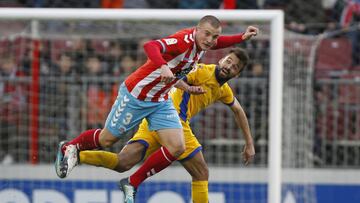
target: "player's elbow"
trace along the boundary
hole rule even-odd
[[[151,47],[152,41],[149,41],[143,44],[143,47],[146,51],[149,47],[150,45]]]
[[[143,47],[145,51],[153,51],[155,49],[160,51],[162,47],[161,46],[157,41],[153,40],[152,40],[150,41],[149,41],[145,43],[144,43]]]

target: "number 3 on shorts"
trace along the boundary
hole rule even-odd
[[[131,121],[133,116],[131,113],[126,113],[126,117],[123,119],[123,123],[124,125],[128,125]]]

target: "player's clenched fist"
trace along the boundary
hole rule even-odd
[[[242,157],[245,165],[247,165],[251,162],[253,161],[255,154],[255,149],[253,144],[251,143],[245,145],[242,153]]]
[[[257,27],[252,26],[248,26],[245,33],[243,34],[242,38],[243,40],[247,40],[254,36],[256,36],[258,34],[259,30]]]
[[[165,82],[163,83],[167,84],[173,81],[175,78],[173,74],[168,66],[164,64],[164,65],[161,66],[161,75],[160,73],[161,78],[161,82]]]

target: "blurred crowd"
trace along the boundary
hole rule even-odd
[[[351,40],[353,52],[353,60],[354,64],[359,65],[360,61],[358,54],[360,51],[360,30],[360,0],[323,0],[319,1],[305,0],[199,0],[195,1],[189,0],[84,0],[80,1],[70,0],[5,0],[0,2],[0,7],[27,7],[50,8],[123,8],[130,9],[135,8],[158,9],[282,9],[285,13],[285,21],[287,29],[300,33],[307,34],[317,34],[325,32],[329,32],[341,29],[347,32],[347,37]],[[348,32],[349,28],[352,31]]]

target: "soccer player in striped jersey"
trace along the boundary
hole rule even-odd
[[[193,133],[190,127],[190,119],[199,112],[215,102],[219,101],[230,107],[234,114],[238,127],[242,129],[246,143],[243,154],[243,158],[246,165],[250,162],[255,154],[253,141],[246,116],[239,102],[234,96],[232,91],[227,82],[230,79],[238,76],[245,67],[248,62],[248,54],[242,49],[238,48],[234,48],[223,58],[219,61],[219,65],[211,64],[212,65],[198,64],[196,70],[192,71],[183,79],[186,83],[182,84],[182,89],[176,89],[171,95],[175,108],[180,118],[184,131],[186,151],[177,158],[189,173],[192,177],[192,199],[194,203],[208,203],[208,169],[202,153],[202,147]],[[121,151],[119,154],[102,151],[81,151],[79,161],[82,163],[100,166],[120,172],[126,171],[145,158],[144,166],[149,162],[148,158],[153,153],[162,148],[161,144],[161,139],[155,131],[149,131],[148,122],[144,119],[135,135]],[[158,172],[151,170],[144,174],[141,168],[130,177],[130,186],[127,179],[122,180],[124,186],[128,187],[134,187],[132,190],[136,191],[137,186],[146,178]],[[192,88],[200,88],[199,95],[189,94],[188,90]]]
[[[184,138],[180,119],[172,103],[168,98],[169,91],[178,81],[184,77],[204,54],[207,50],[225,48],[248,39],[257,34],[258,28],[249,25],[245,33],[226,36],[221,36],[221,23],[216,17],[209,15],[203,17],[195,28],[185,29],[174,34],[159,40],[150,41],[143,46],[148,58],[147,62],[130,75],[120,86],[117,98],[108,116],[103,129],[94,129],[88,130],[82,133],[77,137],[69,142],[63,141],[59,143],[58,151],[55,163],[55,167],[57,175],[62,178],[66,176],[77,163],[75,154],[79,151],[98,148],[100,147],[104,148],[112,146],[121,137],[140,123],[144,117],[149,123],[149,129],[157,132],[162,142],[163,147],[151,155],[153,161],[148,166],[148,170],[152,169],[159,171],[171,164],[171,162],[176,160],[185,150]]]

